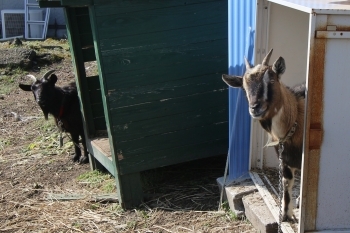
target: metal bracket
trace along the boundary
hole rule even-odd
[[[316,31],[316,38],[319,39],[330,39],[334,38],[339,39],[349,39],[350,37],[350,31]]]

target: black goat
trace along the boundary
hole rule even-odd
[[[75,152],[75,156],[73,157],[73,161],[78,161],[81,163],[88,163],[88,153],[86,148],[86,144],[82,119],[77,90],[75,83],[71,83],[70,85],[62,87],[54,86],[57,81],[57,77],[54,73],[54,69],[43,75],[42,79],[38,80],[32,75],[28,75],[33,81],[33,85],[19,84],[20,88],[25,91],[32,91],[34,97],[44,114],[46,121],[48,118],[48,113],[54,116],[56,125],[62,130],[69,133],[74,144]],[[83,157],[81,155],[81,151],[79,145],[79,135],[82,139],[82,143],[84,151]]]

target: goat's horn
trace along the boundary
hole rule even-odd
[[[271,49],[267,55],[265,57],[262,62],[262,65],[268,66],[269,60],[271,56],[273,49]]]
[[[30,74],[26,76],[30,77],[33,81],[33,83],[37,81],[37,79],[34,75],[30,75]]]
[[[246,67],[246,71],[247,70],[251,69],[251,66],[246,57],[244,57]]]
[[[55,70],[51,70],[47,72],[43,75],[43,79],[45,79],[51,74],[55,72]]]

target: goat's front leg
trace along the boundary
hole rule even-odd
[[[79,161],[79,160],[81,156],[81,151],[79,145],[79,135],[75,134],[71,134],[72,140],[74,144],[75,156],[74,154],[73,161],[75,162]]]
[[[292,193],[292,189],[294,184],[294,174],[296,169],[290,167],[285,165],[283,168],[283,180],[282,178],[283,184],[283,192],[282,209],[283,221],[294,220],[293,217],[294,213],[293,212]]]
[[[79,163],[84,164],[89,162],[88,153],[86,145],[85,135],[81,135],[83,148],[83,156],[80,158]]]

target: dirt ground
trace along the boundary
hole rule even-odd
[[[220,194],[216,182],[216,178],[223,176],[226,156],[219,156],[204,160],[176,165],[145,172],[143,178],[144,188],[147,198],[141,206],[132,210],[122,210],[118,202],[95,202],[91,196],[98,194],[116,193],[114,178],[108,174],[91,172],[88,164],[80,165],[71,161],[73,150],[72,144],[66,137],[63,148],[58,147],[58,131],[54,125],[52,117],[46,122],[41,111],[34,101],[33,94],[18,89],[18,83],[31,83],[25,76],[29,73],[39,78],[48,70],[55,69],[59,78],[58,85],[63,85],[74,80],[74,76],[68,44],[66,40],[48,40],[41,42],[29,42],[23,41],[21,46],[10,45],[7,41],[0,43],[0,201],[0,232],[256,232],[248,221],[238,219],[225,207],[218,212]],[[67,195],[85,197],[81,199],[63,201],[52,198],[58,195]],[[92,63],[86,66],[87,72],[97,72],[96,64]],[[23,52],[22,48],[32,50],[36,53],[33,59],[32,53]],[[14,57],[21,58],[19,63]]]

